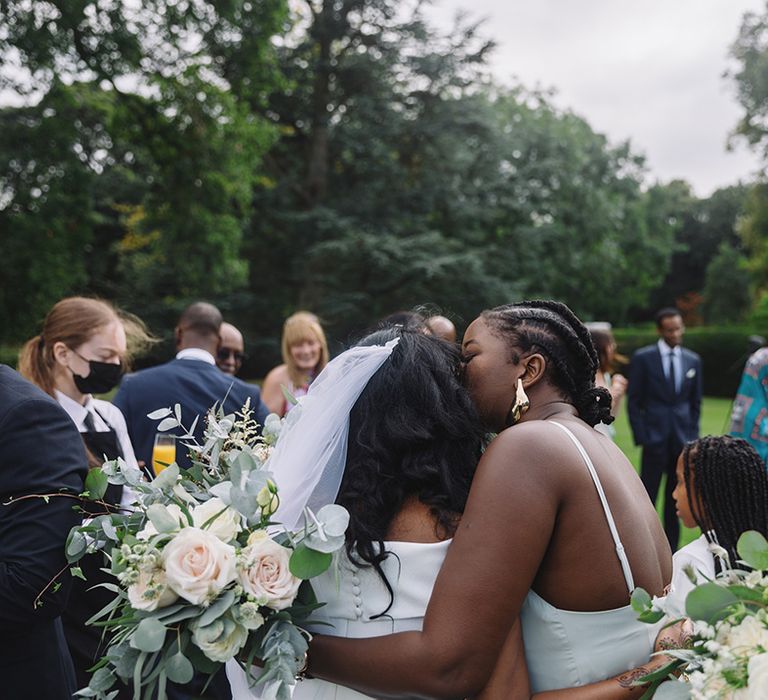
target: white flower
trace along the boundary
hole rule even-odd
[[[768,697],[768,653],[763,653],[752,656],[749,660],[748,665],[748,687],[747,700],[763,700]]]
[[[257,531],[249,537],[248,546],[243,549],[238,560],[238,579],[245,592],[261,603],[276,610],[281,610],[290,606],[297,594],[301,581],[290,573],[289,562],[291,551],[275,542],[262,531]]]
[[[729,646],[734,652],[744,654],[753,654],[759,646],[764,649],[768,649],[768,630],[762,622],[758,621],[755,617],[746,616],[738,626],[732,628],[729,641]]]
[[[189,522],[179,506],[174,503],[170,503],[166,507],[169,512],[179,524],[179,530]],[[137,539],[146,541],[159,533],[153,523],[148,519],[142,530],[137,533]]]
[[[190,626],[193,630],[192,639],[196,646],[211,660],[217,662],[225,662],[233,658],[247,642],[248,632],[243,626],[236,623],[229,615],[225,614],[204,627],[197,626],[194,621]]]
[[[137,581],[128,587],[127,593],[130,604],[134,609],[146,611],[153,611],[170,605],[178,599],[178,595],[168,586],[164,571],[159,568],[139,569]]]
[[[249,600],[239,606],[239,617],[240,621],[244,627],[249,630],[253,630],[257,629],[263,625],[265,620],[262,614],[260,613],[258,604]]]
[[[267,480],[267,485],[262,488],[257,495],[256,500],[261,509],[264,516],[269,516],[275,513],[279,505],[279,501],[276,492],[276,485],[271,480]]]
[[[230,542],[236,538],[238,533],[242,530],[240,514],[225,504],[221,499],[215,497],[196,507],[192,512],[193,525],[212,533],[224,542]]]
[[[192,527],[185,527],[164,548],[162,557],[168,583],[173,590],[191,603],[207,605],[236,577],[235,560],[235,551],[233,547],[223,542],[211,532]]]

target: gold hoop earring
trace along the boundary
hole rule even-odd
[[[508,415],[507,424],[508,427],[517,423],[525,412],[530,408],[530,401],[523,387],[522,379],[518,377],[515,400],[511,407]]]

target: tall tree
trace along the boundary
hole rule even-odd
[[[111,269],[124,275],[115,292],[141,309],[152,309],[157,300],[227,293],[247,283],[247,264],[241,257],[242,232],[250,214],[251,185],[259,173],[258,163],[276,135],[270,120],[254,111],[279,81],[272,38],[284,29],[286,10],[284,0],[215,2],[203,0],[177,3],[155,0],[140,3],[62,2],[29,2],[6,0],[0,3],[0,54],[4,59],[0,85],[28,95],[30,104],[23,111],[5,110],[6,122],[14,122],[13,137],[23,140],[33,139],[36,120],[71,137],[57,155],[40,148],[36,160],[12,158],[19,170],[56,171],[56,158],[72,149],[88,175],[67,182],[83,222],[103,216],[102,205],[121,191],[128,199],[109,202],[107,216],[112,225],[98,227],[98,233],[117,236],[107,248],[117,260]],[[89,102],[110,104],[110,110],[99,112],[99,147],[91,150],[89,159],[79,154],[79,121],[68,132],[57,123],[64,114],[46,122],[47,96],[72,91],[71,101],[87,93]],[[3,179],[0,222],[10,230],[17,226],[24,195],[11,171]],[[43,205],[52,194],[43,189],[30,225],[49,230],[55,211]],[[57,296],[86,286],[80,265],[74,265],[69,279],[56,287]],[[6,141],[6,154],[20,155],[15,143]],[[80,234],[85,246],[90,241],[87,223]],[[51,304],[54,289],[42,294]],[[75,237],[65,245],[77,247]],[[104,267],[95,265],[94,276]]]

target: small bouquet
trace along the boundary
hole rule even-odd
[[[683,649],[664,650],[674,660],[665,667],[641,680],[652,684],[645,697],[661,700],[765,700],[768,696],[768,570],[768,542],[759,532],[749,531],[741,535],[736,548],[745,569],[725,569],[714,579],[699,583],[688,593],[685,602],[686,614],[693,622],[693,633],[689,646]],[[667,614],[664,598],[652,600],[644,590],[638,588],[633,595],[633,604],[644,622],[657,622]],[[669,674],[676,671],[686,674],[679,680],[669,680]],[[692,583],[698,582],[697,572],[686,571]]]
[[[256,661],[264,667],[255,682],[265,683],[265,696],[286,700],[307,650],[307,635],[299,625],[319,606],[307,581],[330,567],[333,552],[342,547],[349,517],[345,508],[329,504],[315,513],[305,510],[305,527],[292,533],[270,520],[279,505],[279,489],[269,469],[269,456],[282,424],[275,414],[268,417],[260,436],[248,402],[238,414],[226,415],[214,408],[209,412],[202,446],[193,440],[194,425],[184,434],[193,464],[183,471],[174,462],[149,483],[120,459],[91,471],[85,484],[90,499],[101,500],[109,483],[128,485],[138,496],[132,513],[104,512],[72,530],[67,543],[67,560],[74,565],[84,554],[103,550],[116,583],[102,584],[116,597],[89,622],[106,628],[108,644],[104,657],[96,664],[89,686],[79,691],[78,696],[109,700],[118,692],[112,689],[118,677],[133,685],[135,699],[164,698],[166,682],[188,683],[196,671],[213,675],[227,660],[236,659],[244,668]],[[151,413],[161,431],[183,429],[179,405]],[[72,574],[83,575],[77,566]]]

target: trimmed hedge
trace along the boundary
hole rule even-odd
[[[750,344],[749,336],[765,334],[765,330],[747,326],[734,326],[732,327],[698,327],[686,329],[683,345],[701,356],[703,365],[704,395],[711,396],[733,398],[737,390],[744,365],[751,352],[757,348]],[[637,349],[643,346],[656,343],[659,337],[654,326],[643,328],[614,328],[613,332],[620,353],[629,357]]]

